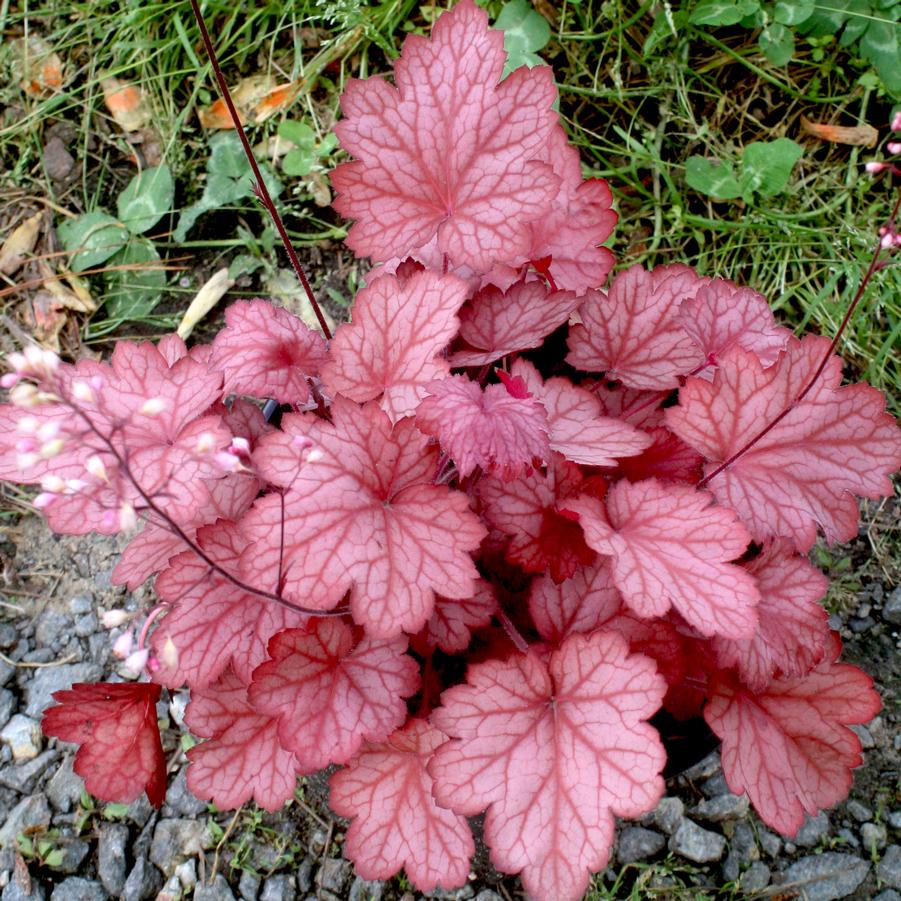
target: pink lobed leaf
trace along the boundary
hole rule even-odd
[[[323,379],[330,392],[343,395],[360,403],[381,397],[381,406],[393,421],[413,414],[430,381],[447,376],[450,370],[442,352],[458,330],[457,314],[466,297],[466,285],[454,276],[442,276],[432,272],[418,272],[401,284],[393,275],[379,277],[358,293],[354,303],[353,322],[339,326],[331,346],[329,362],[323,367]]]
[[[344,763],[357,753],[364,741],[382,741],[405,721],[407,710],[404,699],[416,693],[420,683],[417,663],[406,653],[407,641],[401,637],[381,641],[366,637],[355,643],[352,629],[336,618],[314,620],[307,629],[290,629],[273,636],[269,644],[269,659],[255,670],[249,692],[250,701],[257,710],[278,718],[280,744],[294,753],[303,772],[314,772],[334,763]]]
[[[295,439],[308,439],[321,455],[298,468],[284,497],[284,554],[279,541],[283,519],[280,497],[272,495],[259,499],[241,523],[250,543],[242,558],[242,572],[255,584],[277,586],[281,559],[283,590],[290,600],[318,609],[332,609],[350,589],[350,606],[355,619],[374,637],[388,638],[406,632],[417,633],[431,617],[436,591],[447,597],[471,598],[477,573],[469,553],[476,550],[486,531],[469,507],[467,495],[433,483],[438,456],[409,419],[394,426],[374,402],[361,407],[339,396],[332,405],[333,424],[310,416],[285,416],[282,431],[264,438],[253,459],[278,478],[287,475],[292,455],[296,458]]]
[[[557,95],[549,68],[519,69],[500,81],[506,58],[502,33],[488,28],[487,15],[470,0],[463,0],[437,20],[430,39],[409,35],[395,66],[395,88],[380,78],[349,81],[340,99],[345,118],[335,127],[342,146],[357,159],[340,165],[332,172],[336,211],[354,221],[346,242],[357,254],[381,261],[406,257],[436,238],[438,254],[447,254],[452,264],[487,272],[495,263],[519,260],[527,253],[529,237],[525,224],[547,213],[559,184],[550,166],[537,160],[557,118],[551,107]]]
[[[466,599],[452,599],[436,595],[434,611],[424,631],[424,638],[429,645],[439,647],[447,653],[459,653],[465,650],[470,642],[473,629],[486,627],[497,609],[497,601],[491,584],[482,579],[478,579],[473,597]]]
[[[318,375],[327,358],[327,349],[323,338],[286,310],[261,299],[238,301],[228,307],[225,314],[226,326],[217,335],[213,344],[211,366],[224,374],[224,393],[275,399],[282,403],[305,404],[310,398],[309,378]]]
[[[454,462],[461,476],[466,477],[479,467],[504,481],[512,481],[531,468],[534,461],[543,462],[549,454],[547,434],[548,429],[547,416],[543,405],[531,397],[522,385],[493,384],[484,388],[461,374],[443,380],[431,382],[427,387],[427,394],[417,408],[416,423],[421,431],[439,439],[442,447]]]
[[[704,356],[678,320],[678,312],[684,300],[695,295],[705,281],[684,265],[661,266],[649,272],[638,265],[617,273],[606,296],[598,292],[588,292],[579,310],[581,323],[570,330],[567,362],[579,369],[592,372],[606,372],[608,378],[620,381],[628,387],[647,390],[668,390],[677,386],[680,378],[704,364]]]
[[[494,865],[506,873],[521,873],[525,890],[539,901],[561,901],[581,898],[591,873],[604,867],[614,835],[614,816],[636,816],[654,807],[664,790],[659,773],[666,756],[655,730],[644,721],[658,709],[666,687],[649,658],[629,654],[626,642],[616,634],[600,632],[570,637],[544,663],[534,652],[470,666],[466,684],[447,689],[432,716],[433,723],[452,738],[438,749],[429,767],[437,803],[463,815],[475,815],[487,807],[484,831]]]
[[[294,794],[299,767],[293,754],[281,746],[278,740],[277,718],[258,712],[250,702],[245,684],[230,669],[223,672],[216,683],[203,690],[193,690],[185,712],[185,722],[195,735],[208,739],[188,749],[187,786],[196,797],[211,800],[219,809],[234,809],[252,800],[269,811],[279,810]]]
[[[745,688],[726,673],[712,680],[704,716],[713,731],[722,739],[722,769],[732,793],[747,793],[758,814],[771,827],[787,835],[794,835],[803,823],[805,813],[813,815],[846,797],[852,782],[851,769],[861,763],[860,742],[847,725],[869,722],[882,705],[869,677],[855,667],[826,660],[805,676],[776,679],[760,694]]]
[[[638,616],[648,619],[662,615],[673,606],[695,629],[707,636],[714,634],[738,638],[750,638],[756,629],[759,594],[753,576],[730,562],[743,554],[750,540],[747,532],[731,510],[714,505],[710,495],[690,487],[651,479],[636,483],[618,482],[608,492],[605,503],[588,495],[566,502],[566,508],[578,514],[589,547],[613,560],[613,580],[627,604]]]
[[[41,724],[43,734],[80,745],[73,768],[84,779],[87,790],[98,798],[123,803],[134,801],[145,791],[151,804],[159,809],[166,795],[166,768],[156,715],[156,704],[160,696],[160,686],[148,683],[76,683],[69,689],[53,693],[57,705],[46,709]]]
[[[723,355],[712,382],[697,378],[689,379],[679,393],[679,405],[666,411],[667,425],[681,438],[706,457],[708,474],[741,449],[791,405],[791,411],[750,449],[708,483],[719,502],[734,509],[748,527],[754,540],[761,542],[773,537],[787,537],[802,554],[812,548],[819,524],[829,542],[845,541],[857,536],[858,506],[855,495],[873,498],[890,495],[893,490],[889,475],[901,466],[901,433],[893,417],[885,411],[885,399],[879,391],[862,384],[841,386],[841,360],[833,356],[813,388],[800,403],[795,401],[831,345],[827,338],[808,336],[801,341],[790,337],[786,350],[775,365],[765,369],[755,355],[736,347]]]
[[[359,875],[368,880],[388,880],[403,867],[413,885],[421,892],[431,893],[438,887],[452,889],[464,885],[468,877],[474,844],[469,825],[464,817],[438,805],[432,795],[432,780],[425,768],[430,756],[447,738],[444,734],[421,719],[411,719],[403,729],[393,733],[384,743],[367,745],[347,767],[335,773],[330,780],[329,806],[339,815],[352,820],[346,835],[344,850]]]

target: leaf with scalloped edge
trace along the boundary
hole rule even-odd
[[[613,580],[628,606],[639,616],[649,619],[675,608],[693,627],[706,636],[715,634],[739,638],[751,638],[758,624],[756,608],[760,597],[754,578],[746,570],[730,562],[741,556],[749,543],[748,533],[732,511],[715,505],[710,495],[690,487],[651,479],[635,483],[621,481],[610,487],[604,502],[588,495],[565,502],[565,507],[578,515],[588,546],[613,560]]]
[[[433,794],[440,805],[470,817],[487,808],[483,832],[495,867],[506,873],[520,873],[527,893],[540,901],[575,901],[585,893],[590,874],[605,867],[614,835],[614,816],[636,816],[654,808],[664,790],[660,772],[666,756],[656,731],[644,721],[657,711],[666,687],[649,658],[630,654],[625,640],[612,632],[570,637],[544,661],[534,652],[470,666],[466,684],[447,689],[432,716],[433,723],[452,738],[437,750],[428,768],[434,780]]]
[[[540,156],[557,117],[551,108],[556,96],[550,68],[520,69],[500,81],[506,58],[501,31],[487,29],[487,15],[469,0],[463,0],[437,20],[430,39],[409,35],[394,67],[395,87],[380,78],[350,79],[340,99],[344,118],[334,129],[344,149],[356,159],[339,165],[331,175],[337,195],[333,205],[341,215],[354,220],[346,241],[356,254],[382,261],[405,257],[435,240],[439,255],[446,254],[452,264],[487,272],[495,263],[516,262],[528,251],[527,223],[547,213],[557,191],[558,179]]]
[[[809,336],[800,341],[792,337],[778,362],[765,370],[755,355],[735,346],[723,356],[712,381],[691,377],[680,391],[678,405],[666,411],[667,426],[709,461],[704,471],[708,474],[740,451],[789,406],[791,411],[743,454],[708,483],[718,502],[735,510],[748,527],[754,540],[762,542],[774,537],[787,537],[802,554],[813,546],[819,524],[829,542],[848,541],[857,535],[859,514],[856,496],[875,498],[892,495],[893,489],[889,476],[901,466],[901,430],[886,409],[882,392],[863,384],[841,386],[843,362],[834,355],[804,400],[796,401],[830,347],[829,338]]]
[[[447,376],[450,368],[442,353],[459,328],[458,312],[466,297],[466,286],[459,278],[418,271],[402,283],[393,276],[380,276],[358,293],[354,303],[352,322],[340,325],[331,346],[329,361],[323,369],[323,380],[332,394],[339,394],[361,403],[379,398],[381,406],[393,421],[413,414],[429,382]]]
[[[58,703],[44,711],[41,728],[46,736],[80,745],[75,757],[74,771],[84,779],[87,791],[104,800],[128,803],[137,799],[145,790],[151,805],[160,808],[166,793],[166,767],[156,715],[156,704],[160,696],[160,686],[148,683],[76,683],[68,690],[54,692],[53,699]]]
[[[312,621],[307,629],[292,629],[276,634],[269,642],[269,659],[255,670],[249,692],[250,701],[257,710],[278,718],[280,744],[294,753],[303,771],[309,774],[334,763],[344,763],[357,753],[364,741],[382,741],[404,722],[407,714],[405,699],[417,691],[420,683],[417,664],[406,652],[407,640],[402,637],[379,641],[365,636],[356,642],[351,627],[332,617]]]
[[[763,821],[785,835],[794,835],[803,823],[805,813],[812,816],[846,797],[852,782],[852,769],[862,763],[860,740],[847,726],[869,722],[882,707],[870,677],[851,665],[825,661],[806,676],[776,679],[760,694],[743,687],[726,673],[712,681],[704,716],[713,731],[722,739],[722,766],[729,788],[735,794],[746,793]],[[833,641],[831,660],[838,656],[838,640]]]
[[[450,599],[437,594],[433,614],[421,635],[427,645],[440,647],[446,653],[459,653],[465,650],[469,644],[472,636],[472,630],[487,626],[498,607],[493,587],[483,579],[478,579],[473,597],[466,599]]]
[[[463,886],[468,878],[474,846],[471,830],[465,818],[437,804],[432,796],[432,780],[425,767],[432,754],[447,738],[444,734],[422,719],[413,719],[380,744],[367,744],[348,766],[335,773],[330,780],[329,806],[339,815],[351,820],[343,850],[361,877],[367,880],[387,880],[403,867],[412,884],[420,891],[431,894],[438,886],[448,890]]]
[[[292,753],[281,746],[278,739],[277,719],[258,711],[249,701],[246,684],[230,670],[226,670],[216,683],[203,690],[193,690],[185,712],[185,722],[194,735],[207,739],[188,750],[187,786],[197,798],[210,800],[220,809],[234,809],[252,800],[269,811],[277,811],[293,797],[299,770],[298,762]]]
[[[478,548],[485,531],[464,493],[433,484],[439,454],[408,418],[394,426],[374,402],[361,407],[339,396],[331,406],[332,423],[307,415],[285,415],[280,432],[264,437],[253,458],[261,472],[277,484],[291,485],[284,494],[284,520],[280,496],[269,495],[257,501],[241,522],[250,544],[242,557],[242,573],[254,584],[275,587],[281,571],[282,590],[288,599],[314,609],[333,609],[349,590],[352,615],[374,637],[388,638],[406,632],[417,633],[432,616],[435,592],[448,597],[471,598],[478,572],[469,554]],[[310,441],[318,456],[301,463],[295,441]],[[284,521],[284,549],[279,539]]]
[[[648,390],[667,390],[678,386],[680,376],[686,375],[705,363],[701,351],[684,329],[677,316],[683,300],[695,295],[705,281],[686,266],[678,265],[658,267],[650,272],[637,265],[617,273],[607,295],[589,291],[579,311],[581,323],[570,330],[566,361],[578,369],[591,372],[606,372],[608,379],[615,379],[630,387]]]

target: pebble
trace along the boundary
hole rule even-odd
[[[626,827],[620,833],[617,844],[617,858],[621,864],[629,863],[646,859],[658,853],[665,846],[666,838],[658,832],[640,827]]]
[[[30,794],[33,790],[38,779],[59,756],[59,752],[54,749],[45,751],[29,761],[0,769],[0,784],[12,789],[20,794]]]
[[[758,838],[760,845],[763,850],[769,857],[774,859],[778,857],[782,848],[782,840],[778,835],[763,828],[758,828]]]
[[[51,647],[71,626],[71,621],[68,616],[54,609],[47,609],[39,617],[35,631],[35,641],[38,647],[47,648]]]
[[[313,876],[314,862],[312,858],[306,857],[300,864],[297,869],[296,878],[298,889],[301,893],[309,892],[313,884]]]
[[[848,813],[853,819],[859,823],[864,823],[871,820],[873,815],[871,809],[860,802],[856,800],[851,800],[846,803],[845,808]]]
[[[664,797],[658,804],[653,814],[654,821],[661,830],[668,834],[674,833],[682,822],[684,815],[684,805],[681,799],[676,797]]]
[[[40,754],[42,745],[42,735],[39,723],[31,717],[21,714],[15,714],[7,723],[0,733],[0,740],[11,749],[13,760],[20,762],[32,760]]]
[[[864,633],[875,625],[875,620],[870,616],[862,618],[855,617],[850,619],[849,624],[850,630],[856,634]]]
[[[834,901],[845,897],[855,891],[865,879],[870,868],[868,863],[853,855],[833,852],[827,852],[820,855],[812,855],[804,857],[795,862],[785,871],[786,881],[782,887],[786,889],[803,886],[805,901]]]
[[[720,860],[725,852],[726,841],[723,836],[702,828],[689,819],[684,819],[671,837],[669,843],[669,849],[682,857],[697,863],[703,863]]]
[[[875,896],[874,901],[901,901],[901,895],[893,889],[888,889]]]
[[[82,778],[73,771],[74,757],[68,755],[46,785],[46,794],[54,808],[64,813],[68,813],[72,807],[78,803],[84,790],[84,784]]]
[[[474,901],[503,901],[500,895],[492,890],[488,889],[484,889],[476,895]]]
[[[74,876],[72,876],[55,885],[49,901],[106,901],[108,896],[101,885],[96,881]]]
[[[798,831],[793,841],[794,845],[804,848],[814,847],[824,838],[828,835],[830,828],[830,821],[827,813],[820,813],[813,817],[807,816],[804,822]]]
[[[346,860],[334,858],[328,858],[322,864],[316,877],[316,883],[321,889],[332,892],[340,896],[351,877],[352,871],[352,865]]]
[[[74,616],[79,616],[94,612],[94,601],[91,595],[84,595],[77,595],[71,598],[69,602],[69,611]]]
[[[45,794],[36,794],[22,799],[8,815],[0,828],[0,849],[8,847],[13,848],[17,847],[16,837],[26,829],[33,827],[37,827],[36,831],[49,828],[51,815]]]
[[[150,861],[168,877],[174,872],[175,867],[186,859],[201,852],[208,839],[207,829],[203,822],[186,819],[159,820],[155,828],[149,854]]]
[[[450,889],[436,888],[428,897],[434,901],[468,901],[474,897],[475,893],[473,886],[468,883],[457,889]]]
[[[7,684],[16,672],[16,667],[4,660],[0,660],[0,686],[3,686]]]
[[[0,901],[44,901],[45,897],[45,893],[43,887],[38,884],[37,880],[31,880],[28,892],[14,876],[3,889]]]
[[[12,691],[5,689],[0,689],[0,727],[4,726],[8,723],[10,718],[13,714],[16,704],[16,698]]]
[[[901,811],[892,811],[887,815],[887,820],[892,829],[901,830]]]
[[[54,692],[71,688],[72,684],[79,682],[96,682],[101,680],[103,674],[100,666],[90,663],[77,663],[38,669],[26,686],[25,692],[28,701],[24,712],[30,717],[40,717],[48,706],[54,703],[52,696]]]
[[[870,822],[862,825],[860,832],[862,845],[866,853],[872,854],[874,849],[881,850],[886,847],[887,839],[887,830],[884,824],[878,824]]]
[[[144,901],[155,896],[161,887],[163,882],[158,870],[147,862],[144,857],[138,857],[124,885],[121,896],[121,901]]]
[[[757,861],[750,866],[742,875],[739,880],[740,888],[743,892],[750,893],[760,891],[766,887],[770,882],[771,874],[770,870],[764,863]]]
[[[74,628],[75,635],[83,638],[87,638],[99,630],[100,626],[99,619],[95,613],[91,612],[80,617],[75,621]]]
[[[59,137],[52,137],[43,148],[42,159],[45,170],[50,178],[55,181],[63,181],[68,177],[76,166],[76,162]]]
[[[19,638],[18,632],[15,626],[10,623],[5,622],[0,624],[0,649],[5,651],[11,648],[18,642]]]
[[[117,896],[123,892],[126,879],[126,849],[129,833],[128,827],[123,824],[102,824],[99,833],[97,871],[98,876],[105,889],[110,895]]]
[[[876,747],[876,742],[870,730],[867,726],[860,724],[853,724],[848,727],[857,735],[863,750],[869,750]]]
[[[715,750],[704,758],[697,764],[684,771],[681,775],[680,779],[685,782],[693,782],[708,779],[716,774],[720,771],[721,764],[719,751]]]
[[[887,622],[897,625],[901,625],[901,586],[898,586],[890,593],[883,606],[882,615]]]
[[[731,794],[727,782],[723,773],[719,772],[713,776],[702,784],[701,789],[704,794],[708,799]]]
[[[194,818],[205,812],[207,808],[206,802],[197,799],[188,789],[186,783],[186,768],[179,771],[166,791],[165,802],[171,813],[177,817]]]
[[[248,870],[243,870],[239,879],[238,890],[241,897],[245,901],[256,901],[260,886],[261,881],[260,877]]]
[[[194,901],[235,901],[234,896],[227,882],[222,874],[217,874],[215,878],[211,884],[201,884],[197,885],[194,891],[193,896]]]
[[[260,901],[293,901],[296,897],[296,890],[294,880],[288,875],[282,874],[271,876],[265,880],[262,891],[260,895]]]
[[[892,888],[901,889],[901,846],[897,845],[890,845],[882,857],[876,868],[876,875],[881,882]]]
[[[748,822],[740,822],[735,824],[731,844],[731,849],[742,863],[751,863],[760,859],[760,853],[755,838],[753,829]]]
[[[368,881],[364,880],[360,877],[355,877],[348,894],[348,901],[382,901],[384,889],[384,883],[377,881]]]
[[[707,799],[699,803],[691,813],[699,818],[707,821],[719,823],[728,820],[735,820],[745,818],[749,811],[749,798],[745,795],[736,796],[730,793]]]
[[[62,853],[62,860],[57,868],[61,873],[68,874],[73,874],[77,873],[82,863],[91,850],[91,845],[86,842],[79,839],[71,839],[66,841],[60,841],[58,846]]]
[[[195,859],[191,858],[175,868],[174,877],[177,878],[182,889],[188,891],[194,888],[197,883],[197,868]]]

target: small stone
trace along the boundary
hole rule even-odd
[[[682,822],[684,815],[684,805],[680,798],[674,797],[663,797],[658,804],[653,814],[654,821],[660,830],[668,834],[674,833]]]
[[[897,625],[901,625],[901,586],[898,586],[890,593],[883,606],[882,615],[887,622]]]
[[[731,849],[736,855],[740,861],[747,864],[759,860],[760,856],[752,827],[746,822],[735,823],[731,844]]]
[[[0,623],[0,649],[5,651],[15,646],[19,639],[19,635],[17,629],[10,623]]]
[[[377,881],[368,881],[364,880],[360,877],[355,877],[348,894],[348,901],[381,901],[384,891],[384,883]]]
[[[349,880],[352,872],[352,865],[347,861],[335,858],[328,858],[322,864],[316,877],[316,883],[321,889],[333,892],[340,896]]]
[[[875,624],[875,620],[870,616],[862,618],[854,617],[850,619],[849,624],[850,630],[856,634],[860,634],[872,628]]]
[[[872,610],[872,606],[869,602],[865,602],[858,605],[856,612],[856,616],[861,618],[869,616]]]
[[[55,885],[49,901],[106,901],[108,895],[98,881],[72,876]]]
[[[897,830],[901,830],[901,811],[891,811],[887,817],[887,821],[892,828]]]
[[[100,623],[96,614],[91,612],[76,619],[74,626],[74,632],[79,637],[86,638],[98,631],[100,627]]]
[[[740,875],[740,862],[738,856],[731,850],[727,855],[722,867],[723,880],[726,882],[737,882]]]
[[[741,877],[739,882],[741,890],[748,893],[760,891],[768,885],[771,877],[770,869],[764,864],[758,861],[752,864]]]
[[[79,616],[94,612],[94,602],[92,597],[88,595],[77,595],[69,600],[69,607],[70,613],[74,616]]]
[[[256,901],[261,881],[260,877],[257,876],[248,870],[243,870],[239,879],[238,890],[243,901]]]
[[[813,817],[807,816],[804,821],[793,841],[795,845],[805,848],[813,847],[829,834],[830,826],[829,816],[825,813],[821,813]]]
[[[82,863],[91,850],[91,846],[86,842],[79,839],[74,839],[59,843],[59,848],[62,852],[62,859],[57,868],[59,872],[66,874],[73,874],[77,873]]]
[[[503,901],[500,895],[492,890],[488,889],[484,889],[475,897],[474,901]]]
[[[852,848],[859,851],[860,846],[860,842],[854,833],[849,829],[843,827],[837,831],[837,836],[846,848]]]
[[[204,823],[187,819],[159,820],[155,828],[149,854],[150,861],[161,870],[166,877],[170,876],[178,864],[202,851],[208,840],[208,833]]]
[[[437,888],[431,893],[430,898],[436,901],[468,901],[474,897],[475,893],[474,888],[468,883],[457,889],[449,889]]]
[[[68,813],[74,804],[78,803],[84,790],[83,778],[74,773],[73,766],[74,760],[73,756],[67,756],[46,785],[46,794],[54,808],[64,813]]]
[[[129,805],[125,815],[128,820],[137,825],[142,827],[146,825],[154,814],[154,809],[147,798],[146,793],[142,793],[138,798]]]
[[[853,819],[859,823],[863,823],[872,820],[873,815],[871,809],[860,802],[856,800],[849,800],[845,806],[846,811]]]
[[[30,879],[30,884],[28,892],[22,885],[14,875],[4,888],[0,897],[0,901],[44,901],[45,897],[45,893],[43,887],[39,885],[36,879]]]
[[[745,795],[740,796],[729,794],[725,794],[717,797],[705,799],[697,805],[692,814],[704,820],[717,823],[729,820],[741,819],[748,815],[749,809],[749,798]]]
[[[808,901],[834,901],[845,897],[855,891],[865,878],[870,868],[868,863],[853,855],[834,852],[827,852],[822,854],[803,857],[791,865],[785,872],[786,882],[781,886],[786,889],[803,889],[803,897]]]
[[[892,888],[901,889],[901,846],[897,845],[889,846],[876,868],[876,875],[879,880]]]
[[[8,815],[0,828],[0,848],[17,848],[17,836],[28,828],[37,831],[49,829],[51,814],[45,795],[37,794],[22,799]]]
[[[324,849],[328,837],[326,831],[321,829],[317,829],[313,833],[310,839],[310,848],[314,855],[319,855]]]
[[[59,752],[54,749],[45,751],[30,761],[6,767],[0,770],[0,784],[12,789],[20,794],[30,794],[34,787],[36,782],[47,769],[59,756]]]
[[[5,689],[0,689],[0,729],[9,722],[15,708],[16,702],[16,698],[12,691]]]
[[[260,901],[293,901],[296,897],[296,890],[294,880],[288,875],[282,874],[271,876],[265,880],[262,891],[260,895]]]
[[[42,157],[45,170],[50,178],[55,181],[63,181],[71,174],[76,164],[75,160],[58,137],[52,137],[44,147]]]
[[[720,860],[725,852],[726,841],[723,836],[702,828],[689,819],[683,819],[677,830],[670,838],[669,847],[672,852],[696,863],[703,863]]]
[[[194,901],[235,901],[234,896],[226,880],[222,874],[217,874],[215,878],[211,884],[197,885],[193,894]]]
[[[189,891],[194,888],[197,882],[197,873],[196,860],[192,858],[177,866],[174,872],[174,877],[177,878],[182,889]]]
[[[101,824],[99,832],[97,874],[104,887],[110,895],[117,896],[123,892],[126,880],[126,848],[129,835],[128,827],[123,824]]]
[[[144,857],[138,857],[125,883],[121,896],[121,901],[144,901],[155,896],[163,885],[163,880],[158,870],[147,862]]]
[[[620,863],[624,864],[646,859],[656,854],[663,848],[666,841],[663,835],[655,831],[639,827],[626,827],[620,833],[617,845],[617,857]]]
[[[701,785],[701,789],[707,799],[730,794],[728,784],[723,773],[719,771]]]
[[[874,901],[901,901],[901,895],[893,889],[888,889],[875,896]]]
[[[165,803],[173,815],[179,817],[194,818],[205,812],[207,808],[206,802],[197,799],[188,789],[186,783],[186,769],[182,769],[177,774],[175,778],[169,786],[165,798]]]
[[[42,735],[39,723],[33,718],[20,714],[15,714],[8,722],[0,732],[0,741],[9,746],[14,760],[20,762],[32,760],[40,754],[42,743]]]
[[[782,848],[782,839],[777,835],[764,828],[758,829],[758,839],[763,850],[770,858],[774,859],[778,857]]]
[[[156,901],[181,901],[183,894],[182,886],[177,876],[173,873],[165,883],[161,891],[156,897]]]
[[[842,618],[839,614],[833,614],[828,617],[827,624],[832,631],[840,631],[844,624]]]
[[[695,782],[710,778],[720,770],[721,765],[719,751],[715,750],[702,759],[699,763],[681,773],[681,779],[688,782]]]
[[[37,622],[35,632],[35,641],[37,646],[41,648],[50,648],[67,630],[71,624],[70,618],[56,609],[48,609],[41,614]]]
[[[874,850],[881,850],[886,847],[887,839],[887,830],[885,824],[868,823],[864,823],[860,831],[862,844],[865,852],[872,854]]]
[[[303,860],[298,867],[296,875],[296,879],[298,890],[302,893],[309,892],[313,884],[313,878],[314,860],[308,857]]]
[[[89,663],[78,663],[38,669],[24,690],[28,701],[24,712],[30,717],[37,718],[53,703],[53,692],[68,689],[76,682],[99,682],[103,676],[102,668],[97,665]]]

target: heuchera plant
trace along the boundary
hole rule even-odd
[[[616,818],[652,811],[663,792],[664,745],[649,719],[662,709],[681,719],[701,715],[721,740],[725,777],[772,828],[791,836],[804,819],[846,796],[861,748],[849,725],[869,721],[881,706],[868,675],[838,661],[840,645],[820,604],[828,582],[806,559],[819,531],[832,543],[858,534],[857,498],[886,496],[901,459],[901,435],[879,392],[863,384],[841,386],[841,362],[828,338],[792,336],[754,291],[680,266],[625,268],[603,289],[614,260],[602,244],[616,222],[605,182],[585,179],[552,107],[557,96],[549,68],[519,69],[503,79],[503,37],[470,0],[439,18],[430,39],[408,36],[391,84],[379,77],[349,82],[337,135],[351,159],[334,170],[337,210],[353,220],[347,244],[379,264],[354,303],[352,321],[324,337],[262,300],[234,303],[212,345],[119,342],[109,362],[63,363],[34,347],[12,357],[11,404],[0,408],[0,477],[43,486],[35,502],[56,532],[113,534],[140,525],[115,570],[115,581],[134,588],[153,575],[158,598],[128,659],[143,681],[72,686],[44,716],[44,732],[80,745],[74,768],[100,799],[163,801],[166,774],[155,709],[162,688],[192,690],[184,722],[201,741],[189,750],[188,786],[223,809],[252,801],[274,812],[293,796],[297,777],[333,765],[330,806],[351,821],[344,850],[364,879],[386,879],[403,868],[419,891],[458,887],[467,880],[475,844],[466,818],[485,812],[484,837],[497,869],[519,875],[535,899],[577,899],[608,859]],[[251,398],[287,405],[277,428]]]

